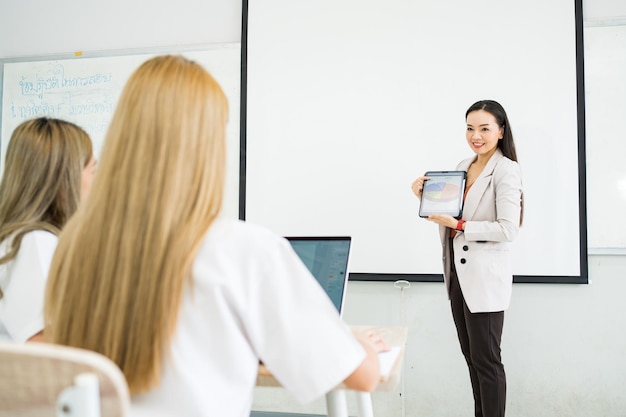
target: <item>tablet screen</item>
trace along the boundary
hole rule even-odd
[[[430,171],[425,174],[429,179],[425,181],[423,188],[419,212],[419,217],[427,217],[433,214],[447,214],[459,219],[462,214],[463,202],[466,180],[466,171]]]

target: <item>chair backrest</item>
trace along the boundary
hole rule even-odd
[[[67,388],[80,385],[81,381],[95,381],[99,387],[99,417],[125,417],[129,415],[130,399],[127,383],[121,371],[116,364],[101,354],[86,350],[44,343],[34,343],[18,344],[1,342],[0,347],[0,417],[50,417],[76,414],[69,410],[59,412],[57,404],[60,396],[67,396]]]

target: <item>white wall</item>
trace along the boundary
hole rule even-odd
[[[0,7],[0,58],[67,53],[79,51],[98,51],[202,44],[214,42],[222,43],[239,42],[241,38],[241,2],[237,0],[132,0],[128,1],[118,0],[100,2],[91,0],[62,0],[53,2],[42,0],[2,0]]]
[[[626,413],[626,301],[626,256],[590,256],[589,261],[590,285],[515,284],[512,305],[506,316],[503,340],[503,354],[509,382],[508,416],[623,417]],[[0,19],[0,57],[43,55],[78,51],[108,50],[240,41],[241,4],[238,0],[121,1],[88,4],[74,0],[61,0],[52,5],[42,0],[2,0]],[[410,327],[403,384],[396,393],[373,395],[376,416],[422,416],[429,417],[470,415],[472,399],[467,372],[459,350],[442,283],[414,283],[403,295],[390,283],[351,282],[348,293],[346,319],[351,324],[395,325],[406,324]],[[597,25],[626,23],[626,4],[621,0],[591,0],[585,4],[585,14]],[[258,409],[299,410],[323,413],[323,400],[304,407],[296,404],[282,389],[257,389],[255,403]],[[615,137],[623,136],[622,131],[614,131]]]

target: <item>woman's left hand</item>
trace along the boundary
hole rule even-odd
[[[421,200],[423,189],[424,182],[428,179],[430,179],[426,176],[422,176],[418,178],[411,184],[411,188],[414,194]]]

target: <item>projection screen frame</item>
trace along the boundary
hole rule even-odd
[[[576,90],[578,156],[579,247],[580,275],[513,275],[513,283],[568,284],[588,284],[588,255],[587,232],[585,131],[585,95],[584,72],[583,5],[581,0],[574,0],[575,36]],[[241,76],[240,123],[240,167],[239,190],[239,216],[240,220],[246,220],[247,152],[247,101],[248,55],[248,0],[242,0]],[[349,279],[353,281],[393,281],[404,280],[412,282],[443,282],[443,274],[379,273],[373,273],[351,272]]]

